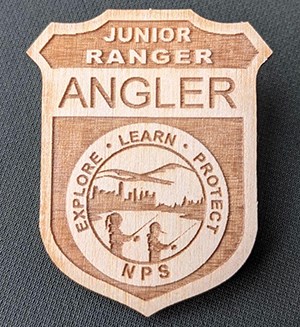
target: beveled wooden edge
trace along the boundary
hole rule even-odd
[[[200,16],[190,9],[178,10],[107,10],[100,15],[88,21],[76,23],[50,23],[31,46],[27,51],[27,53],[37,64],[41,70],[50,69],[50,66],[40,53],[42,49],[54,34],[60,35],[65,34],[72,35],[95,30],[110,20],[151,20],[155,19],[160,20],[189,20],[197,27],[208,32],[224,34],[233,34],[244,33],[259,52],[251,65],[257,69],[263,64],[272,53],[272,51],[256,31],[250,24],[249,22],[231,23],[222,23],[209,20]]]

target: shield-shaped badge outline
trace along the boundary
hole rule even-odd
[[[41,160],[40,229],[44,245],[54,263],[68,276],[78,283],[98,293],[125,304],[147,316],[156,312],[167,306],[202,293],[222,283],[232,276],[243,264],[248,257],[254,244],[257,230],[256,142],[256,76],[259,68],[272,53],[270,49],[249,23],[228,24],[215,22],[204,19],[190,10],[109,10],[89,21],[71,24],[51,23],[37,39],[28,51],[29,56],[34,60],[41,69],[43,80],[42,107],[42,143]],[[242,117],[244,122],[243,127],[244,147],[243,156],[244,164],[243,168],[244,192],[244,227],[243,236],[239,245],[232,256],[218,268],[209,274],[152,299],[145,300],[104,281],[100,280],[85,272],[69,260],[59,248],[51,231],[51,210],[53,162],[53,105],[51,95],[53,91],[53,69],[42,55],[41,51],[54,35],[75,35],[95,30],[112,19],[126,21],[181,20],[188,21],[198,28],[207,32],[223,35],[231,35],[244,34],[251,43],[257,52],[248,67],[236,69],[237,75],[242,71],[244,82],[243,86],[244,98],[244,109],[237,113],[228,113],[223,117]]]

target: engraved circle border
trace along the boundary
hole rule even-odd
[[[136,123],[122,126],[112,130],[102,136],[91,144],[84,152],[73,169],[69,182],[67,190],[66,203],[66,212],[68,224],[75,243],[88,261],[97,269],[114,280],[127,284],[143,287],[151,287],[160,286],[172,283],[182,279],[191,274],[198,269],[208,260],[218,247],[222,239],[225,232],[228,218],[228,213],[229,199],[227,187],[224,175],[216,159],[211,153],[200,141],[190,134],[180,129],[168,125],[155,123]],[[116,129],[120,133],[128,131],[128,127],[141,132],[145,130],[166,130],[166,132],[181,134],[185,139],[185,143],[189,143],[193,144],[193,150],[184,149],[185,154],[184,156],[190,163],[197,153],[203,152],[212,163],[218,177],[220,177],[220,183],[222,187],[223,198],[227,200],[223,205],[222,223],[217,241],[211,242],[201,242],[202,237],[195,240],[181,255],[166,261],[171,272],[171,277],[167,279],[152,278],[144,281],[137,277],[131,279],[125,276],[120,276],[127,261],[119,258],[103,247],[105,251],[101,251],[99,245],[99,241],[95,236],[92,228],[80,235],[75,227],[72,214],[73,210],[71,198],[72,200],[74,189],[73,182],[81,171],[81,168],[86,161],[86,158],[97,149],[97,153],[105,153],[107,158],[110,152],[112,153],[118,150],[107,149],[106,144],[112,142],[116,136]],[[153,271],[157,271],[161,263],[147,263],[151,266]],[[178,269],[181,261],[189,263],[182,269]],[[204,257],[193,255],[196,253],[207,253]],[[205,192],[207,194],[207,204],[209,204],[209,192]],[[85,197],[83,202],[86,209],[87,202]],[[179,149],[175,149],[178,153],[182,153]],[[98,251],[90,250],[98,247]],[[99,166],[103,165],[101,160]],[[194,169],[197,171],[196,167],[193,165]],[[176,270],[176,274],[172,273]],[[207,218],[206,216],[204,224]]]

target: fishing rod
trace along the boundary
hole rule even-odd
[[[131,235],[132,238],[134,236],[138,233],[151,222],[159,215],[157,214],[153,217],[147,222],[136,231],[132,234]],[[138,235],[135,237],[135,241],[138,241],[139,240],[139,236]]]
[[[174,243],[184,235],[191,229],[196,225],[198,224],[196,223],[195,223],[191,226],[181,234],[168,244],[170,246]]]

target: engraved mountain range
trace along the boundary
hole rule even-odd
[[[96,175],[89,201],[89,212],[106,212],[114,210],[132,210],[136,211],[141,210],[155,210],[163,212],[176,212],[180,213],[180,217],[191,219],[200,219],[199,211],[204,211],[202,187],[195,172],[191,168],[175,163],[171,163],[145,173],[137,173],[120,169],[110,169],[101,171]]]

